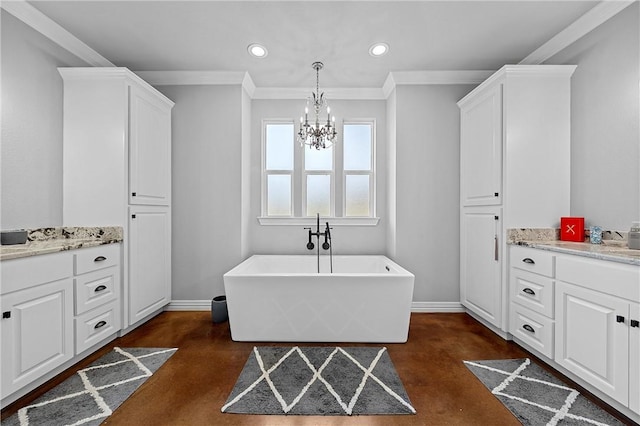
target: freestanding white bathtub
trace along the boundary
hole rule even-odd
[[[414,275],[384,256],[333,256],[333,273],[329,273],[329,256],[320,256],[321,273],[317,273],[317,257],[310,255],[254,255],[223,275],[231,335],[234,341],[307,342],[348,342],[401,343],[407,341],[414,282]]]

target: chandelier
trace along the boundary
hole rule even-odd
[[[324,94],[319,92],[319,72],[323,67],[323,62],[314,62],[311,67],[316,70],[316,92],[311,95],[307,100],[307,104],[304,117],[300,117],[300,126],[297,138],[301,145],[307,145],[311,148],[320,149],[330,148],[335,141],[337,134],[335,127],[335,117],[330,117],[330,108],[327,104]],[[309,124],[308,116],[310,103],[312,105],[315,113],[315,122]],[[320,112],[326,106],[327,119],[325,124],[321,125]]]

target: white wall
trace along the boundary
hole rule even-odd
[[[62,80],[56,68],[63,66],[86,66],[86,63],[43,36],[3,10],[0,14],[1,46],[1,93],[2,99],[0,169],[1,182],[0,187],[0,229],[8,229],[60,226],[62,221]]]
[[[296,130],[299,117],[306,104],[305,100],[252,100],[251,154],[251,187],[250,226],[249,230],[251,254],[310,254],[306,247],[307,233],[302,226],[263,226],[258,223],[257,218],[261,213],[261,151],[262,119],[292,119],[296,124]],[[387,203],[386,192],[387,155],[386,150],[386,113],[385,100],[358,101],[330,100],[331,109],[336,117],[336,123],[340,123],[344,119],[371,118],[376,119],[377,147],[376,157],[377,179],[377,189],[376,198],[378,213],[381,219],[377,226],[336,226],[332,232],[333,254],[386,254],[386,234],[387,220],[385,212]],[[337,150],[342,146],[338,141]],[[300,149],[297,144],[295,149]]]
[[[640,3],[636,2],[587,35],[548,60],[548,64],[576,64],[577,68],[572,77],[571,126],[571,215],[585,217],[585,225],[599,225],[608,230],[628,231],[632,221],[640,221]]]
[[[172,111],[172,296],[173,300],[205,300],[224,293],[222,275],[241,261],[241,196],[242,100],[242,87],[238,86],[162,86],[157,88],[176,103]]]
[[[256,221],[260,208],[260,124],[263,117],[298,117],[304,101],[249,100],[240,85],[228,86],[170,86],[158,88],[176,102],[173,112],[173,298],[177,300],[207,300],[223,291],[222,274],[252,253],[306,253],[304,231],[295,227],[260,227]],[[415,301],[458,301],[458,198],[459,178],[457,102],[472,86],[399,86],[386,101],[332,101],[333,110],[352,119],[361,115],[378,118],[378,213],[382,219],[378,227],[338,227],[334,232],[336,253],[387,253],[416,274]],[[627,230],[631,220],[640,220],[639,135],[638,6],[637,2],[548,62],[579,64],[572,83],[572,213],[611,229]],[[1,228],[56,226],[62,223],[62,81],[55,67],[87,65],[2,10],[2,65]]]
[[[470,85],[424,85],[420,86],[398,86],[395,91],[396,161],[395,208],[396,212],[395,261],[415,274],[414,302],[459,302],[459,187],[460,183],[459,148],[459,109],[455,103],[474,88]]]

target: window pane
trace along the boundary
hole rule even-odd
[[[266,170],[292,170],[294,161],[293,158],[293,136],[294,128],[293,124],[266,124]]]
[[[304,153],[305,159],[305,170],[332,170],[333,154],[333,145],[332,147],[318,150],[314,148],[305,147]]]
[[[317,212],[322,216],[329,216],[331,213],[331,206],[330,202],[331,192],[331,179],[330,175],[307,175],[307,216],[315,216]]]
[[[368,124],[345,124],[343,140],[344,146],[344,170],[371,170],[372,125]]]
[[[345,216],[370,216],[369,205],[369,175],[346,175],[346,197]]]
[[[291,175],[267,175],[267,216],[291,216]]]

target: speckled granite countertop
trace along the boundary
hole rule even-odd
[[[25,244],[9,245],[4,245],[0,246],[0,261],[76,249],[96,246],[121,242],[123,238],[123,227],[52,227],[50,228],[27,229],[27,241]]]
[[[558,239],[558,230],[548,229],[509,229],[507,232],[507,240],[508,244],[525,246],[544,250],[570,254],[604,260],[640,266],[640,250],[629,249],[627,245],[626,233],[622,232],[610,233],[603,236],[602,244],[592,244],[587,241],[583,242],[578,242],[562,241]]]

